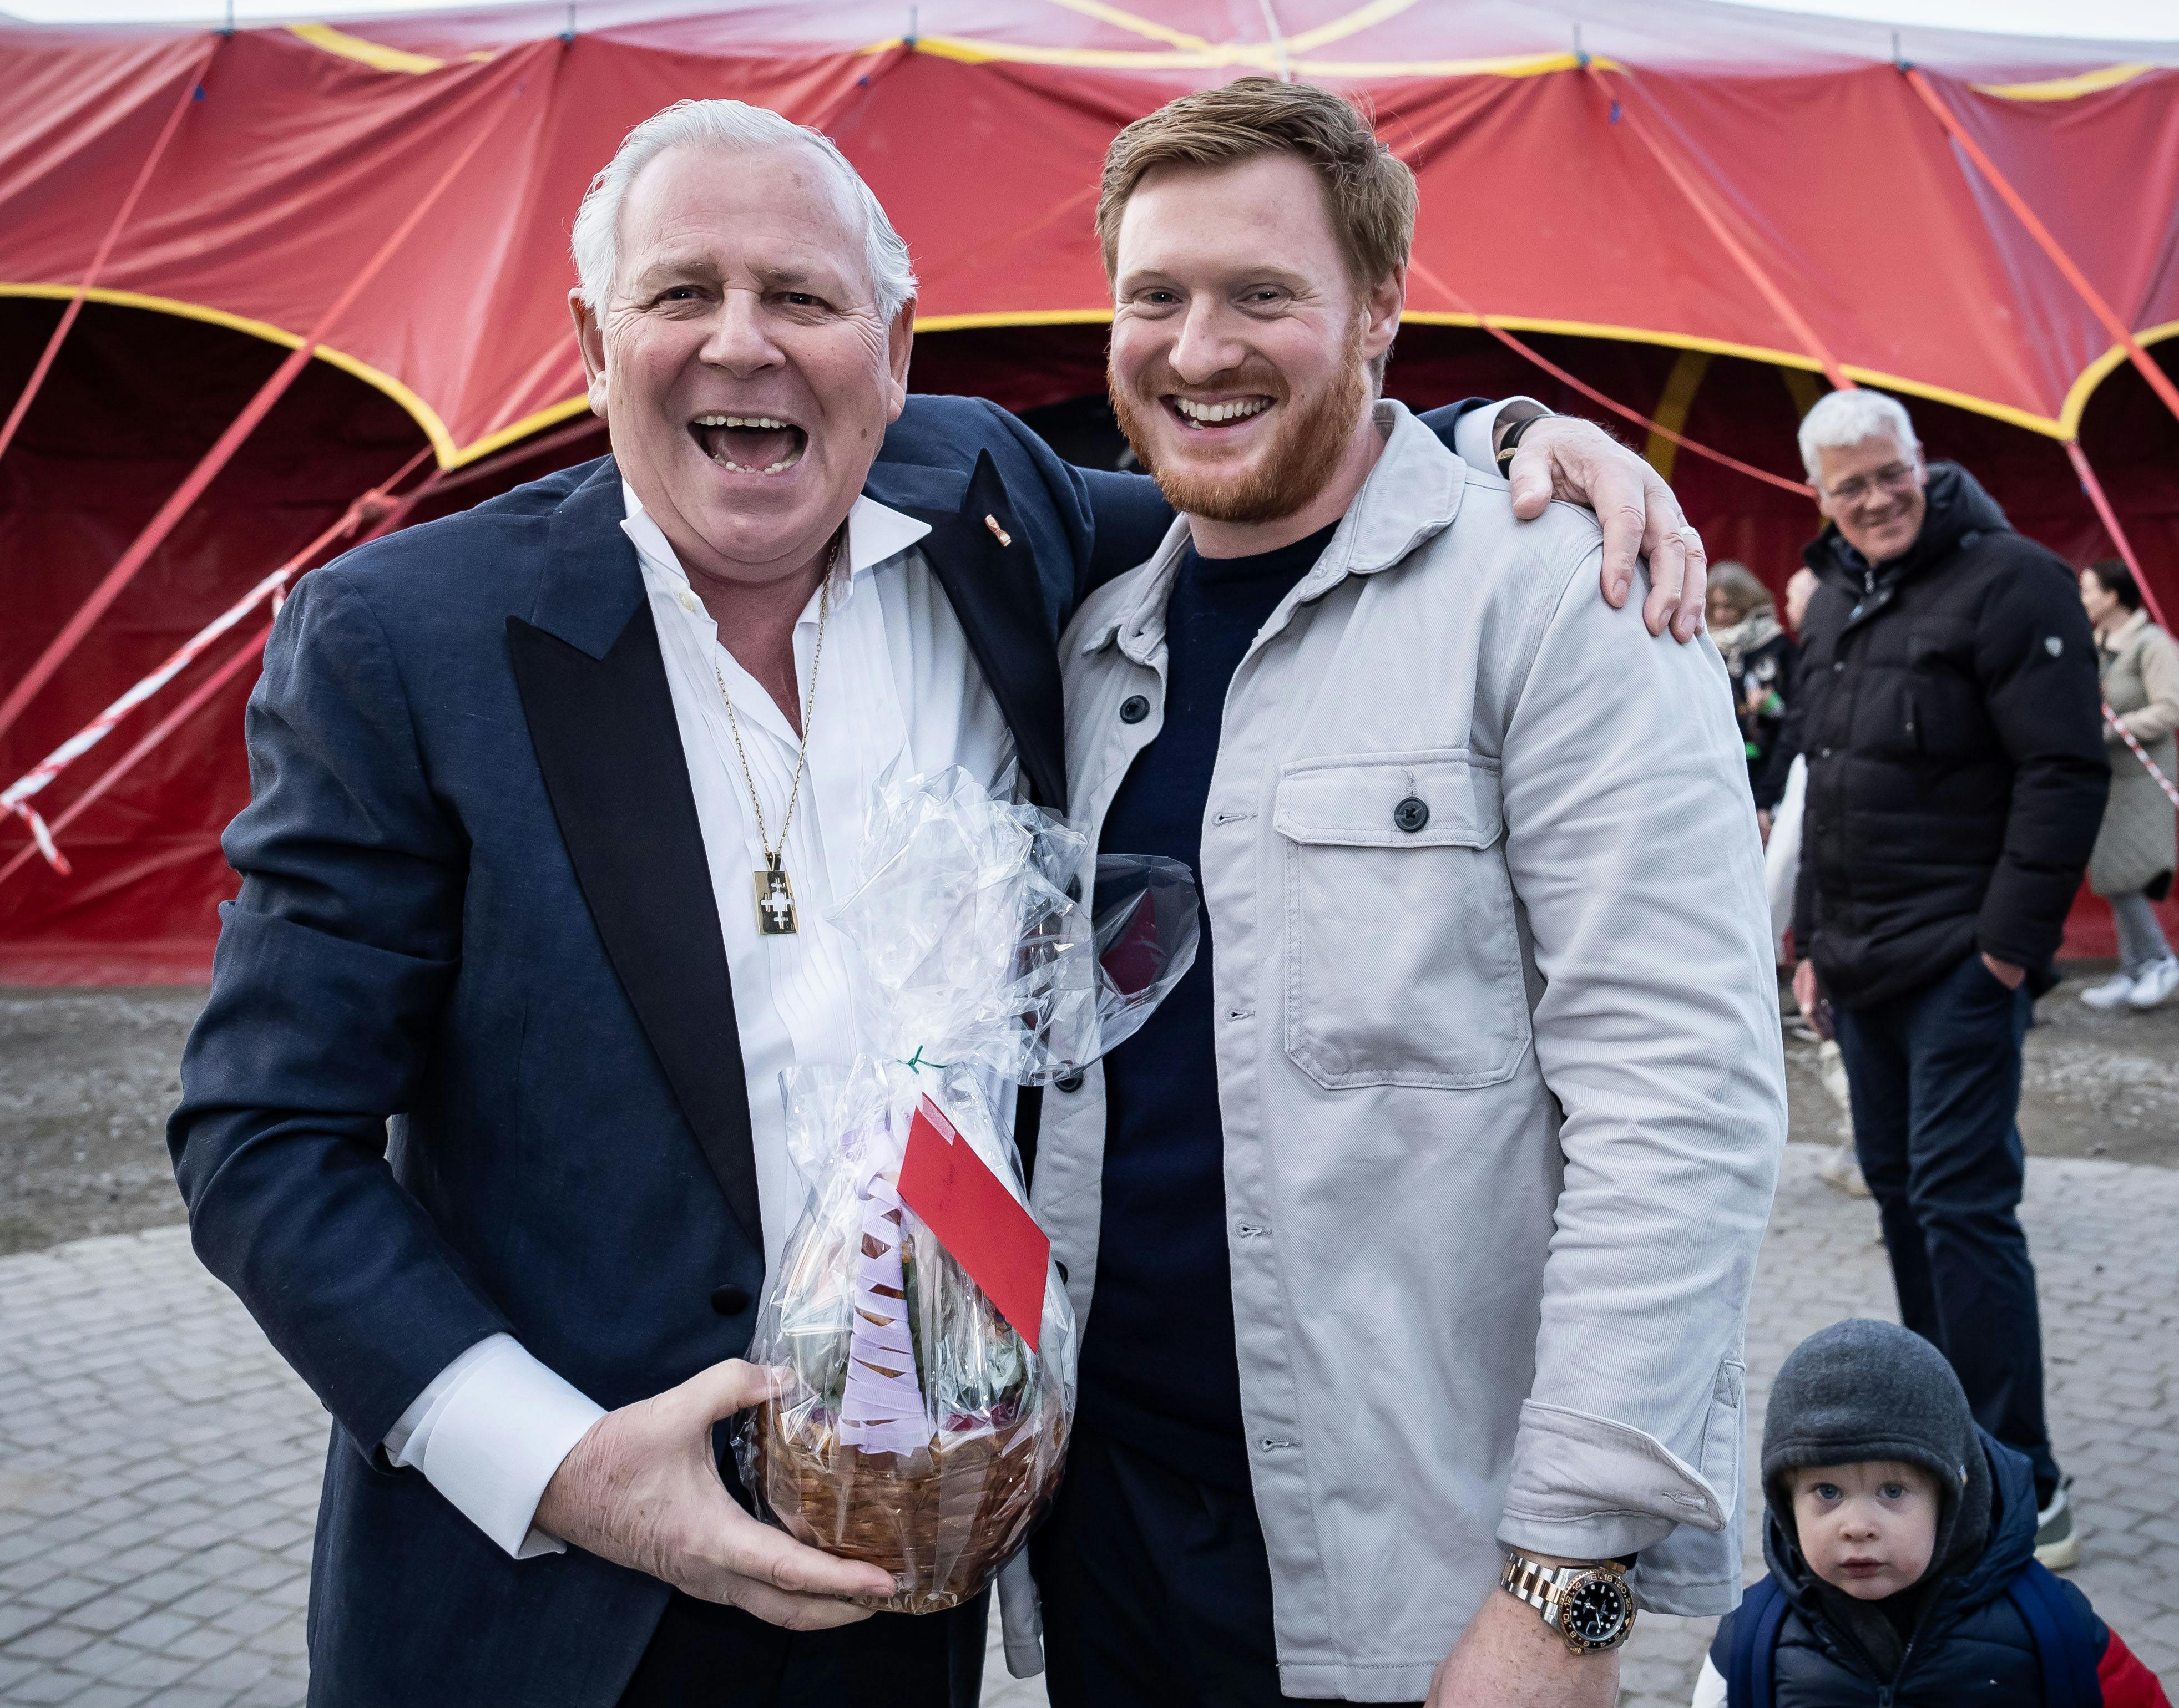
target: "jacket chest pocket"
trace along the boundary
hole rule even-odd
[[[1510,879],[1503,860],[1501,781],[1497,762],[1457,750],[1303,760],[1282,768],[1273,823],[1282,840],[1287,939],[1285,1046],[1292,1060],[1327,1089],[1386,1085],[1455,1088],[1494,1085],[1512,1076],[1529,1044],[1530,1021]]]

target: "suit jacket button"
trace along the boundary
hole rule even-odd
[[[1119,709],[1119,714],[1122,722],[1132,725],[1141,722],[1147,717],[1150,709],[1148,699],[1141,695],[1131,695],[1123,700]]]
[[[1427,803],[1417,797],[1411,796],[1401,801],[1393,810],[1396,826],[1403,832],[1413,833],[1419,832],[1426,826],[1430,818],[1430,810]]]
[[[747,1310],[751,1301],[751,1296],[747,1289],[730,1284],[714,1289],[711,1295],[711,1304],[716,1312],[723,1317],[736,1316]]]
[[[1057,1089],[1063,1092],[1073,1092],[1079,1090],[1084,1081],[1082,1074],[1073,1073],[1062,1077],[1054,1082]]]

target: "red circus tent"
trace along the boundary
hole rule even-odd
[[[0,25],[0,410],[39,388],[0,441],[0,788],[24,775],[288,558],[464,505],[604,446],[587,417],[565,306],[568,222],[585,183],[632,123],[677,98],[727,96],[772,107],[837,139],[908,238],[922,282],[914,384],[983,392],[1026,412],[1065,449],[1095,455],[1106,295],[1090,220],[1100,158],[1114,130],[1176,93],[1255,71],[1364,91],[1384,135],[1419,172],[1423,209],[1408,315],[1389,383],[1410,402],[1519,391],[1616,424],[1666,470],[1711,546],[1780,584],[1814,523],[1792,442],[1797,416],[1829,384],[1880,386],[1907,401],[1933,452],[1969,463],[2024,529],[2082,562],[2127,535],[2162,607],[2179,611],[2179,58],[2169,48],[1885,29],[1685,0],[1648,0],[1583,19],[1573,0],[556,0],[556,3],[236,30]],[[36,849],[28,818],[0,818],[0,981],[200,978],[231,879],[217,835],[248,794],[239,725],[269,602],[250,609],[32,797],[66,873]],[[2092,908],[2077,920],[2077,949],[2109,939]],[[262,420],[227,431],[255,397]]]

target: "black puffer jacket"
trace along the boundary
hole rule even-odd
[[[1869,1005],[1934,983],[1977,950],[2026,969],[2038,994],[2056,981],[2050,968],[2101,818],[2110,772],[2101,739],[2094,643],[2071,572],[2054,554],[2017,534],[1971,475],[1940,463],[1929,474],[1927,518],[1906,556],[1875,572],[1830,527],[1803,554],[1821,581],[1803,621],[1802,669],[1784,745],[1807,756],[1809,773],[1795,939],[1836,1003]]]
[[[2039,1656],[2032,1634],[2006,1590],[2032,1558],[2038,1518],[2032,1470],[2025,1457],[1985,1438],[1991,1506],[1987,1540],[1973,1561],[1958,1563],[1923,1589],[1902,1593],[1920,1600],[1903,1634],[1904,1653],[1889,1678],[1833,1611],[1844,1599],[1814,1579],[1775,1498],[1765,1518],[1765,1552],[1774,1580],[1786,1590],[1790,1605],[1779,1629],[1772,1673],[1774,1708],[2042,1708],[2045,1699]],[[2075,1586],[2058,1580],[2088,1633],[2091,1654],[2101,1656],[2108,1633]],[[1712,1666],[1728,1678],[1737,1613],[1722,1621],[1710,1651]]]

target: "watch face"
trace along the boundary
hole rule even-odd
[[[1577,1583],[1564,1598],[1561,1619],[1562,1631],[1586,1646],[1599,1647],[1610,1645],[1623,1634],[1633,1611],[1630,1594],[1616,1574],[1599,1573]]]

